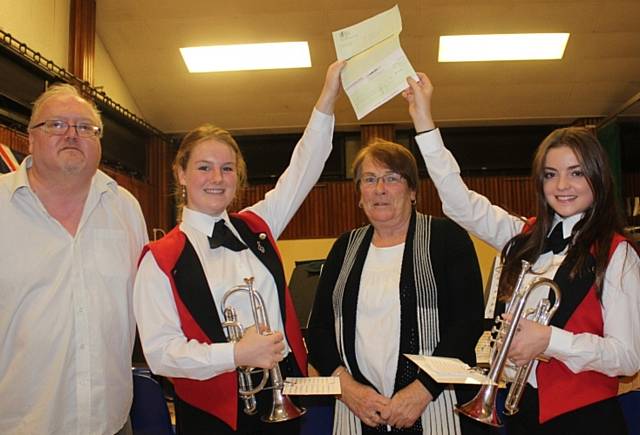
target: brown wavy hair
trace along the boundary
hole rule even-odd
[[[498,293],[500,299],[507,301],[511,295],[521,268],[521,260],[526,260],[532,263],[541,255],[546,237],[551,228],[554,212],[546,200],[543,189],[546,156],[550,149],[563,147],[567,147],[572,150],[579,162],[593,195],[593,203],[585,212],[583,217],[574,228],[574,236],[569,248],[565,261],[572,265],[569,278],[573,279],[585,270],[589,256],[593,254],[595,258],[595,282],[598,298],[602,297],[602,286],[609,257],[610,246],[615,233],[624,234],[624,216],[615,197],[613,179],[607,155],[595,135],[589,129],[578,127],[558,128],[550,133],[537,148],[532,167],[532,181],[535,187],[537,202],[537,211],[535,221],[530,230],[516,236],[505,245],[501,254],[503,264]]]

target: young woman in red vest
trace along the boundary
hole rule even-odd
[[[618,388],[617,376],[634,374],[640,367],[640,260],[632,241],[624,235],[622,214],[616,204],[612,179],[605,152],[593,134],[584,128],[563,128],[553,131],[539,146],[531,168],[537,197],[537,217],[526,220],[492,204],[487,198],[468,189],[460,176],[460,170],[452,154],[445,148],[431,116],[431,99],[433,88],[427,76],[419,73],[419,83],[408,78],[409,86],[403,95],[409,104],[409,111],[418,134],[416,138],[428,170],[441,198],[445,214],[463,227],[501,252],[502,266],[498,292],[500,300],[509,301],[521,268],[521,259],[532,263],[532,272],[525,277],[525,285],[540,276],[551,278],[561,287],[561,303],[549,326],[522,319],[508,355],[510,362],[520,366],[544,354],[549,362],[535,362],[520,404],[520,412],[506,419],[508,434],[566,434],[627,433],[624,418],[616,396]],[[549,287],[543,286],[534,290],[528,298],[527,307],[533,307],[549,294]]]
[[[299,419],[281,423],[263,423],[259,418],[271,409],[271,391],[264,391],[257,396],[258,414],[245,415],[243,401],[239,399],[237,366],[245,366],[269,369],[279,363],[283,377],[306,375],[306,355],[298,322],[285,281],[283,268],[275,242],[317,181],[331,151],[334,120],[333,111],[340,87],[339,74],[345,63],[336,62],[328,68],[325,84],[303,135],[292,154],[290,165],[280,177],[274,189],[267,193],[264,199],[238,213],[228,213],[227,209],[246,180],[246,166],[237,144],[227,131],[210,125],[204,125],[188,133],[180,145],[173,167],[179,197],[183,202],[181,222],[162,239],[147,246],[141,260],[134,288],[134,308],[143,349],[149,366],[154,373],[171,378],[176,390],[176,424],[178,434],[192,435],[211,434],[298,433]],[[238,343],[228,342],[228,332],[222,326],[222,298],[230,288],[245,284],[244,277],[254,277],[253,287],[262,295],[273,335],[264,336],[249,328]],[[249,296],[239,291],[228,299],[227,306],[235,307],[240,325],[248,327],[254,324]]]

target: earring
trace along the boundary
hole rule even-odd
[[[185,203],[187,200],[187,190],[185,185],[182,185],[181,188],[181,198]]]

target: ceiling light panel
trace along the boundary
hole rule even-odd
[[[469,35],[441,36],[438,61],[443,62],[503,61],[512,60],[529,60],[562,59],[570,33],[529,33],[527,34],[503,34]]]
[[[192,73],[253,70],[299,68],[311,67],[311,63],[308,43],[306,41],[298,42],[266,43],[189,47],[179,48],[188,70]]]

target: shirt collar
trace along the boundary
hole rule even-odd
[[[24,188],[30,189],[29,181],[28,180],[27,171],[32,165],[32,156],[28,154],[23,160],[17,169],[13,178],[13,184],[11,187],[11,196],[15,195],[15,194],[19,189]]]
[[[182,222],[188,225],[206,236],[210,236],[212,234],[214,226],[219,220],[224,219],[228,224],[229,220],[229,216],[226,210],[221,214],[217,216],[213,216],[190,209],[185,206],[182,211]]]
[[[12,198],[19,189],[27,189],[32,190],[29,181],[27,172],[31,168],[33,163],[32,156],[28,155],[23,160],[15,173],[13,185],[11,188],[11,192]],[[91,189],[96,191],[99,194],[109,191],[116,192],[118,184],[115,180],[100,170],[97,170],[91,182]]]
[[[551,232],[557,223],[562,223],[563,233],[563,238],[567,238],[571,236],[574,226],[581,220],[584,215],[584,212],[578,213],[569,217],[565,218],[562,217],[557,214],[554,214],[553,221],[549,232]]]

